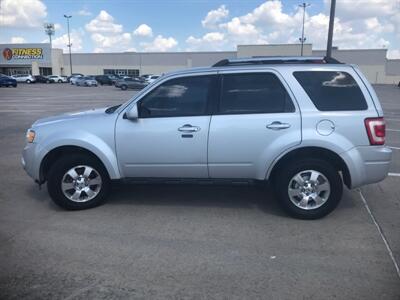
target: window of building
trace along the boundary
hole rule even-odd
[[[222,88],[222,92],[219,107],[219,112],[223,114],[242,114],[265,113],[274,113],[293,112],[295,109],[293,104],[286,90],[277,76],[271,73],[241,73],[239,74],[229,74],[223,75]]]
[[[142,99],[139,104],[139,115],[144,118],[153,117],[166,117],[203,115],[206,113],[208,96],[210,85],[212,80],[212,76],[193,76],[182,78],[172,79],[164,83]]]
[[[103,72],[104,75],[115,75],[126,76],[124,75],[136,77],[139,76],[139,70],[137,69],[104,69]]]
[[[46,67],[40,67],[39,70],[40,75],[45,76],[53,75],[52,74],[52,68]]]
[[[332,71],[299,71],[293,73],[294,76],[306,92],[318,110],[323,111],[335,111],[358,110],[367,110],[367,104],[360,88],[352,76],[346,72]]]

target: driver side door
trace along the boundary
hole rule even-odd
[[[156,87],[137,101],[138,116],[137,120],[128,120],[122,113],[118,118],[116,128],[116,147],[120,169],[124,177],[181,178],[208,178],[207,155],[208,134],[211,115],[210,110],[210,103],[215,93],[216,76],[211,74],[173,78],[165,81]]]

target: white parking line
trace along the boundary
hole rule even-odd
[[[400,122],[400,119],[386,118],[384,119],[390,121],[395,121]]]
[[[390,149],[399,150],[400,150],[400,147],[388,146]]]
[[[389,172],[388,175],[388,176],[399,177],[400,177],[400,173],[393,173]]]
[[[369,215],[376,227],[385,245],[391,259],[393,263],[397,273],[397,274],[400,279],[400,269],[395,258],[388,242],[381,228],[371,211],[367,202],[362,193],[360,189],[357,191],[359,191],[360,197]]]
[[[387,128],[386,131],[400,132],[400,129],[393,129]]]
[[[46,110],[0,110],[0,113],[31,113],[42,112],[46,112]]]

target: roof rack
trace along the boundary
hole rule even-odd
[[[337,60],[330,57],[319,57],[295,56],[291,57],[285,56],[259,56],[257,57],[253,57],[234,59],[224,59],[217,62],[212,67],[230,66],[247,65],[253,65],[276,64],[342,64]]]

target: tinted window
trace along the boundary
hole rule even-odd
[[[202,115],[206,113],[207,103],[209,88],[212,78],[211,76],[195,76],[193,77],[189,77],[173,79],[166,82],[159,86],[148,95],[144,99],[140,101],[139,108],[140,117],[161,117],[184,116],[189,116]]]
[[[278,78],[272,73],[243,73],[239,74],[231,74],[223,76],[222,89],[222,93],[219,108],[220,113],[227,114],[232,114],[271,113],[290,112],[294,111],[294,106],[287,92]]]
[[[368,108],[364,97],[358,85],[352,76],[345,72],[317,71],[301,71],[292,73],[306,92],[318,110],[323,111],[334,111],[357,110],[364,110]]]

